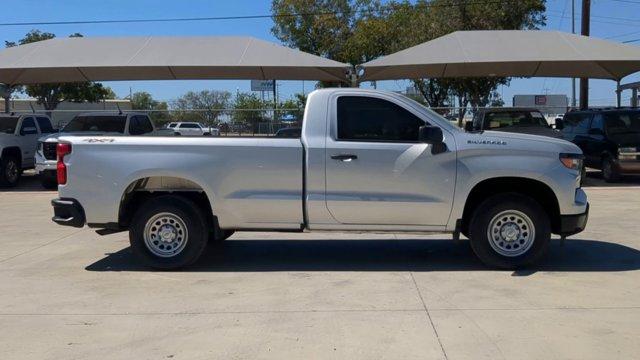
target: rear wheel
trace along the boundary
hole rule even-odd
[[[616,182],[620,180],[620,175],[618,171],[612,158],[608,156],[603,159],[602,164],[602,173],[603,177],[606,182]]]
[[[193,264],[201,255],[206,247],[208,230],[207,222],[200,209],[196,204],[189,200],[178,196],[168,195],[151,199],[141,206],[134,216],[129,232],[132,251],[145,265],[158,269],[167,270],[176,269]]]
[[[504,269],[513,269],[533,264],[542,258],[548,249],[551,233],[548,215],[538,203],[529,197],[513,193],[511,194],[502,194],[491,197],[478,206],[473,215],[470,226],[470,235],[472,249],[482,262],[489,266]]]
[[[13,156],[4,156],[0,161],[0,186],[5,187],[13,187],[17,186],[20,178],[21,172],[20,164],[17,158]]]

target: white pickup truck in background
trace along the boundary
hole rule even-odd
[[[58,199],[53,200],[54,220],[58,224],[80,227],[85,225],[109,231],[129,230],[132,251],[146,264],[161,269],[179,268],[193,263],[200,257],[209,239],[222,240],[234,231],[249,230],[280,231],[324,230],[446,232],[469,237],[474,251],[482,261],[492,267],[515,268],[536,263],[548,249],[551,233],[567,236],[584,230],[588,215],[587,196],[580,187],[582,155],[578,147],[564,140],[532,135],[487,131],[467,134],[425,107],[401,95],[385,92],[343,88],[318,90],[308,95],[301,138],[122,137],[114,136],[62,137],[57,148],[59,169],[62,173]]]
[[[35,165],[36,171],[40,176],[41,182],[43,187],[50,189],[57,188],[56,172],[57,162],[56,148],[58,140],[61,136],[80,136],[113,135],[136,136],[153,134],[159,132],[163,132],[167,136],[174,132],[167,130],[156,130],[155,127],[147,114],[132,112],[125,113],[121,112],[97,112],[78,114],[57,133],[50,134],[39,139],[37,143],[37,151],[35,155]]]
[[[0,186],[5,187],[13,187],[18,184],[22,171],[34,167],[36,150],[38,142],[38,137],[55,132],[52,126],[50,119],[47,115],[34,113],[24,114],[11,113],[9,114],[0,114]]]

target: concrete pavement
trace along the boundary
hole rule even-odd
[[[129,253],[126,233],[101,237],[90,230],[60,227],[50,222],[52,192],[0,192],[3,230],[0,240],[0,359],[224,359],[269,358],[433,359],[631,359],[640,354],[640,221],[640,187],[587,188],[592,206],[588,229],[561,247],[558,240],[553,241],[549,259],[537,268],[519,272],[489,271],[476,260],[465,240],[457,245],[442,235],[315,233],[310,234],[238,233],[220,247],[211,247],[197,266],[181,272],[155,272],[139,266]]]

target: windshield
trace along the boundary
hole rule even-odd
[[[640,112],[624,112],[620,113],[612,113],[606,115],[605,127],[607,132],[612,135],[618,134],[629,133],[640,133]]]
[[[490,112],[485,115],[485,129],[492,129],[517,126],[539,126],[548,127],[548,123],[542,114],[536,111],[501,111],[499,112]]]
[[[18,122],[19,117],[6,117],[2,116],[4,117],[0,117],[0,133],[14,133]]]
[[[75,116],[62,130],[62,132],[100,132],[123,133],[125,132],[126,116]]]

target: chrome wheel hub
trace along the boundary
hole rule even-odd
[[[18,169],[17,164],[13,161],[9,161],[6,166],[5,172],[5,176],[8,181],[13,183],[17,180],[18,174]]]
[[[176,256],[184,250],[188,239],[188,234],[186,226],[183,220],[177,215],[170,213],[159,213],[149,219],[145,225],[144,236],[145,245],[152,254],[161,257],[169,257]]]
[[[509,257],[519,256],[527,252],[533,244],[535,237],[535,228],[530,218],[525,214],[516,210],[508,210],[495,215],[491,220],[487,232],[487,236],[491,246],[495,251],[501,255]]]

